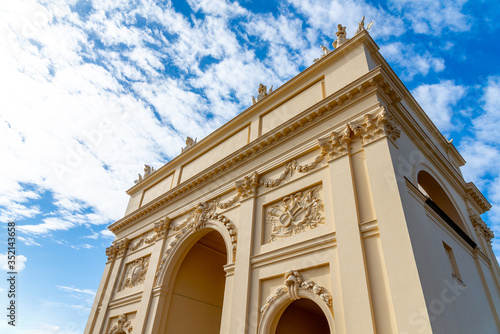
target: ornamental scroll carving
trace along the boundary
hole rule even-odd
[[[285,274],[284,279],[284,284],[276,289],[274,294],[268,297],[265,303],[261,309],[261,313],[264,313],[271,304],[280,296],[284,294],[288,294],[288,297],[292,300],[296,300],[300,299],[299,292],[300,289],[303,289],[311,291],[316,294],[325,302],[328,307],[332,307],[332,298],[330,294],[322,286],[318,285],[312,280],[308,280],[304,281],[300,273],[296,270],[290,270]]]
[[[125,272],[125,277],[122,285],[120,290],[124,290],[128,288],[131,288],[144,283],[149,265],[150,261],[150,255],[140,258],[128,264],[127,264]]]
[[[130,320],[127,321],[127,316],[126,314],[122,314],[118,316],[118,321],[108,332],[108,334],[122,334],[131,333],[133,329],[133,327]]]
[[[321,188],[321,184],[312,188],[284,197],[280,203],[269,206],[266,210],[266,222],[271,224],[271,234],[269,242],[292,236],[308,229],[313,229],[325,223],[325,218],[323,213],[324,209],[324,205],[322,200],[318,198],[318,194]]]

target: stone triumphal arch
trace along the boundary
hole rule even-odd
[[[157,170],[148,166],[129,191],[130,200],[124,217],[108,227],[117,237],[107,251],[108,258],[85,333],[250,333],[254,334],[295,333],[498,333],[500,328],[500,271],[491,247],[492,233],[480,217],[491,206],[473,183],[464,180],[459,168],[466,163],[451,142],[445,139],[384,59],[362,23],[350,40],[341,25],[332,51],[325,46],[314,64],[278,88],[261,85],[249,108],[202,140],[188,138],[179,155]]]

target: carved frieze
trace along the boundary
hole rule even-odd
[[[318,285],[312,280],[308,280],[304,281],[300,273],[296,270],[290,270],[285,274],[284,279],[284,284],[276,289],[274,294],[270,296],[266,299],[266,302],[261,309],[261,313],[264,313],[271,304],[280,296],[286,293],[288,293],[289,298],[292,300],[296,300],[300,299],[299,289],[309,290],[316,294],[325,302],[328,307],[332,307],[332,298],[330,294],[322,286]]]
[[[133,327],[130,320],[127,320],[127,316],[126,314],[122,314],[118,316],[118,321],[108,332],[108,334],[121,334],[132,333]]]
[[[144,283],[149,265],[150,259],[150,255],[142,257],[132,262],[127,264],[125,270],[125,276],[120,290],[124,290],[128,288],[131,288]]]
[[[277,204],[272,205],[266,208],[266,223],[271,224],[271,229],[269,242],[295,235],[309,229],[313,229],[325,223],[324,210],[324,206],[323,201],[317,196],[322,186],[319,185],[314,187],[285,197]]]

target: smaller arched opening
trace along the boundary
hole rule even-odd
[[[306,288],[298,288],[296,291],[296,299],[292,299],[289,293],[280,293],[284,290],[277,290],[275,296],[270,298],[269,302],[263,308],[258,330],[258,334],[269,334],[286,333],[288,334],[299,333],[335,334],[333,314],[331,310],[331,305],[328,303],[317,294]]]
[[[285,309],[278,321],[275,333],[278,334],[299,334],[304,333],[327,334],[331,334],[328,321],[323,311],[316,303],[309,299],[300,299],[294,301],[289,305]]]
[[[424,171],[420,171],[417,176],[418,186],[419,190],[432,200],[447,216],[465,232],[467,232],[465,225],[458,212],[455,206],[443,188],[428,172]]]

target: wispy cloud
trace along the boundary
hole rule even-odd
[[[447,131],[452,129],[457,130],[457,123],[452,123],[452,117],[460,112],[455,107],[460,100],[465,96],[466,90],[465,86],[457,85],[452,80],[446,80],[435,84],[424,84],[420,85],[412,91],[412,94],[432,120],[438,127],[442,131]]]

